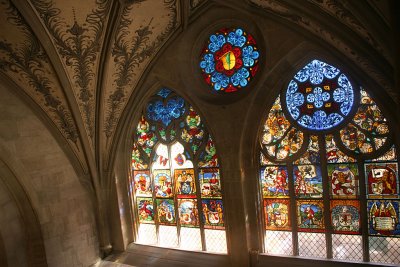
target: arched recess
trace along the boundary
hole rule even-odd
[[[400,258],[397,252],[399,232],[398,231],[399,204],[398,159],[394,145],[393,132],[390,126],[394,116],[389,112],[385,114],[369,93],[368,85],[362,87],[359,79],[352,77],[343,64],[325,64],[330,60],[318,60],[310,60],[300,68],[293,68],[295,74],[285,76],[282,87],[274,90],[276,96],[270,98],[258,137],[260,150],[255,161],[260,163],[257,185],[258,205],[259,212],[257,221],[265,230],[265,239],[258,242],[265,247],[261,250],[270,255],[276,254],[323,258],[349,261],[399,263]],[[391,218],[393,225],[384,229],[379,223],[385,221],[385,217]],[[384,181],[378,176],[387,177],[390,182]],[[317,118],[316,113],[325,115]],[[383,217],[384,212],[392,215]],[[382,212],[377,215],[380,208]]]
[[[47,266],[46,254],[39,221],[28,196],[22,186],[19,182],[14,171],[9,167],[3,159],[0,159],[0,185],[4,191],[4,198],[7,194],[10,199],[8,204],[2,208],[2,218],[7,220],[1,222],[1,231],[7,231],[2,233],[6,251],[9,266]],[[17,229],[14,227],[20,227]]]
[[[129,185],[129,191],[132,200],[131,204],[137,243],[171,247],[187,250],[204,251],[226,253],[226,241],[224,208],[222,196],[222,183],[220,177],[219,163],[215,144],[205,125],[204,121],[196,111],[194,107],[170,89],[163,88],[150,98],[144,108],[133,134],[132,161],[131,166],[132,170]]]

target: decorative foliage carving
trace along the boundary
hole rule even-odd
[[[40,43],[15,7],[9,1],[4,1],[0,4],[5,5],[9,23],[17,27],[24,37],[22,42],[19,46],[15,47],[6,40],[0,40],[0,52],[2,55],[0,58],[0,69],[11,77],[13,73],[22,76],[40,97],[42,107],[51,114],[53,119],[64,136],[69,140],[76,144],[78,137],[77,130],[70,112],[61,99],[54,94],[54,83],[46,76],[48,72],[45,68],[49,61],[47,56]]]
[[[380,70],[365,56],[361,55],[350,47],[342,40],[330,30],[323,27],[321,25],[318,21],[314,20],[302,15],[294,9],[291,9],[280,3],[272,0],[251,0],[255,5],[282,18],[290,21],[302,27],[331,44],[359,65],[359,67],[367,73],[384,88],[392,96],[394,100],[398,99],[397,93],[393,89],[394,87],[391,80]]]
[[[39,13],[41,18],[52,36],[59,53],[65,60],[65,64],[73,70],[73,77],[76,88],[75,92],[84,120],[85,127],[88,135],[92,140],[94,133],[95,85],[95,76],[97,56],[100,50],[101,38],[104,30],[105,20],[109,7],[111,1],[105,0],[96,0],[96,8],[91,11],[86,17],[86,22],[82,25],[78,22],[75,16],[73,25],[67,25],[66,21],[60,16],[61,10],[55,7],[52,0],[32,0],[33,5]]]
[[[106,100],[107,110],[105,121],[104,132],[107,138],[111,137],[118,122],[121,113],[130,93],[127,88],[132,88],[137,80],[139,66],[149,59],[153,57],[161,46],[171,34],[177,25],[177,13],[176,0],[163,0],[164,6],[168,9],[169,15],[169,20],[167,25],[164,30],[154,37],[157,33],[153,24],[154,20],[153,16],[147,25],[142,25],[136,30],[134,35],[131,31],[133,21],[132,14],[135,15],[132,11],[137,3],[134,3],[125,7],[123,13],[120,23],[116,30],[115,41],[112,50],[116,71],[114,74],[114,84],[115,88]],[[133,40],[131,37],[133,34]]]

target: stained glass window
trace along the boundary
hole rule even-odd
[[[207,41],[201,53],[200,66],[205,82],[211,86],[214,90],[228,93],[237,91],[247,86],[256,73],[258,69],[259,51],[258,53],[256,42],[252,35],[239,28],[223,28],[210,36]]]
[[[222,196],[222,187],[216,147],[200,116],[188,102],[169,89],[164,88],[150,99],[143,112],[133,135],[134,141],[132,152],[132,172],[130,186],[134,218],[137,223],[137,243],[192,250],[223,253],[227,252],[225,232],[224,207]]]
[[[381,110],[366,90],[351,83],[349,78],[337,68],[319,60],[313,60],[295,74],[281,94],[274,101],[263,124],[260,139],[260,158],[259,186],[262,199],[265,253],[279,255],[329,258],[359,262],[365,261],[383,263],[400,264],[400,206],[398,158],[389,124]]]

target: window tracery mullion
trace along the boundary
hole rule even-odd
[[[324,212],[325,228],[325,235],[326,245],[327,251],[326,251],[328,260],[333,258],[332,245],[332,238],[333,228],[331,223],[330,198],[330,190],[329,185],[330,181],[329,180],[327,168],[326,149],[325,139],[320,136],[318,138],[320,157],[320,163],[322,175],[323,193],[323,199],[325,214]]]
[[[292,252],[293,256],[298,256],[299,254],[298,237],[297,216],[296,209],[297,209],[296,205],[296,201],[297,199],[295,194],[295,190],[293,172],[293,164],[294,163],[290,162],[287,164],[288,176],[289,187],[290,207],[290,215],[292,219]]]
[[[359,160],[357,161],[359,176],[359,194],[360,206],[361,228],[362,240],[363,256],[363,260],[364,262],[368,262],[370,261],[369,252],[369,243],[368,224],[368,220],[367,199],[366,192],[367,192],[364,166],[365,162],[364,160]]]

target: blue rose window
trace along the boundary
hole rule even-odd
[[[215,91],[234,92],[248,85],[249,81],[254,77],[258,69],[259,52],[257,51],[256,42],[252,36],[241,29],[222,29],[210,36],[201,54],[200,66],[205,82],[211,86]]]
[[[286,91],[286,101],[287,109],[291,117],[299,124],[307,129],[316,130],[327,130],[339,125],[350,112],[354,103],[354,90],[348,78],[336,68],[328,64],[318,60],[313,60],[297,73],[290,82]]]

